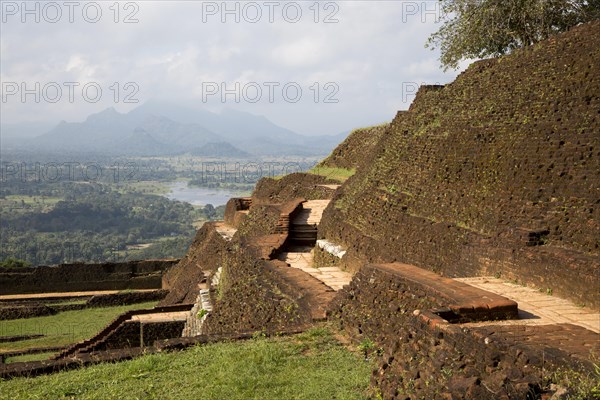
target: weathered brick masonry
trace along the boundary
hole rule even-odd
[[[503,58],[476,62],[448,86],[423,87],[407,112],[400,112],[378,142],[372,157],[338,192],[323,217],[319,236],[348,247],[348,266],[355,270],[365,262],[403,262],[434,270],[449,276],[500,275],[546,289],[593,307],[600,307],[600,137],[600,22],[593,22]]]
[[[16,294],[87,291],[137,289],[160,289],[162,284],[162,273],[176,263],[178,260],[144,260],[118,263],[85,264],[81,263],[11,269],[4,269],[0,271],[0,295]]]

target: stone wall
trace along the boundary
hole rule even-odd
[[[389,124],[384,124],[371,127],[357,129],[351,132],[349,136],[339,145],[333,151],[327,158],[320,162],[316,168],[323,167],[329,167],[351,169],[356,169],[361,167],[370,162],[375,154],[375,148],[382,137],[388,130]]]
[[[311,322],[311,313],[300,300],[303,296],[296,286],[290,285],[269,261],[259,260],[256,252],[250,247],[236,246],[236,249],[224,263],[220,278],[219,286],[211,290],[212,295],[213,311],[206,319],[203,326],[203,333],[210,334],[217,334],[250,331],[262,331],[275,332],[294,326],[307,324]]]
[[[430,311],[443,305],[426,288],[383,269],[370,265],[362,268],[355,276],[351,284],[340,292],[331,307],[329,317],[363,345],[370,357],[376,357],[377,365],[370,380],[385,399],[436,399],[457,398],[480,399],[517,398],[538,398],[548,383],[545,379],[559,366],[588,372],[592,367],[581,352],[580,357],[547,347],[557,333],[556,343],[565,343],[565,334],[571,331],[583,341],[596,344],[599,336],[579,327],[556,325],[548,327],[517,327],[494,325],[478,328],[450,324]],[[371,340],[373,346],[365,346]]]
[[[331,198],[333,194],[333,190],[320,186],[326,184],[338,184],[339,182],[330,180],[323,176],[305,173],[294,173],[285,176],[279,179],[269,178],[264,178],[260,179],[256,186],[252,196],[255,203],[264,203],[268,204],[281,203],[297,198],[303,198],[307,200],[324,199]]]
[[[324,215],[318,236],[347,247],[351,267],[355,269],[365,261],[397,261],[417,265],[451,276],[493,274],[520,281],[594,307],[600,307],[600,279],[597,274],[600,262],[600,122],[600,22],[593,22],[503,58],[474,63],[452,83],[442,87],[423,87],[408,111],[399,113],[375,147],[375,156],[340,188]]]
[[[138,289],[160,289],[162,285],[162,273],[175,264],[178,260],[144,260],[118,263],[84,264],[83,263],[63,264],[56,266],[45,266],[9,269],[0,269],[0,295],[59,292],[113,290]]]
[[[252,198],[232,198],[227,202],[224,214],[224,219],[225,223],[233,227],[238,227],[246,216],[246,213],[249,209],[252,203]]]
[[[116,330],[96,345],[88,349],[88,352],[93,352],[116,349],[143,347],[148,347],[153,345],[155,341],[176,338],[180,337],[185,321],[168,321],[141,323],[138,321],[127,321],[119,326]]]
[[[25,299],[16,301],[6,300],[0,302],[0,320],[23,319],[41,316],[54,315],[60,312],[85,309],[86,308],[119,306],[161,300],[169,293],[165,290],[153,290],[151,291],[129,291],[121,293],[104,294],[85,297],[70,297],[64,298],[56,297]],[[73,299],[85,301],[83,304],[68,304]]]
[[[209,274],[214,273],[218,268],[226,257],[230,250],[228,243],[215,229],[215,223],[211,222],[206,222],[197,232],[195,238],[186,255],[164,275],[163,283],[163,287],[171,292],[158,305],[163,306],[184,303],[193,304],[198,294],[198,284],[204,282]]]

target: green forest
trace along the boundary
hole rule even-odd
[[[196,230],[205,221],[223,219],[224,205],[216,207],[210,204],[198,206],[165,198],[172,182],[187,182],[188,186],[224,190],[239,196],[248,195],[261,177],[278,175],[291,166],[297,168],[313,166],[317,159],[286,157],[252,161],[231,159],[226,162],[194,156],[114,158],[88,154],[67,154],[63,156],[33,152],[3,153],[0,163],[0,267],[10,265],[47,265],[75,262],[99,262],[157,258],[178,258],[184,255],[192,241]]]
[[[126,190],[114,184],[93,182],[17,182],[4,182],[0,191],[0,262],[11,259],[22,260],[32,265],[47,265],[71,262],[98,262],[153,258],[180,257],[184,255],[195,234],[194,223],[197,227],[204,221],[222,218],[224,206],[215,208],[210,204],[204,207],[195,207],[187,203],[167,199],[159,195],[140,192],[132,188]]]

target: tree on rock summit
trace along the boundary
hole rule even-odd
[[[533,44],[546,39],[551,35],[565,31],[579,24],[600,18],[600,0],[585,1],[581,0],[440,0],[444,23],[440,29],[429,37],[426,47],[441,49],[440,61],[444,69],[457,68],[460,61],[465,59],[491,57],[503,55],[515,49]]]

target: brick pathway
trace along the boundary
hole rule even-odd
[[[519,320],[496,322],[494,324],[513,325],[539,325],[562,324],[571,324],[580,326],[596,333],[600,333],[600,313],[594,311],[584,307],[580,307],[568,300],[542,293],[535,289],[519,285],[492,277],[475,277],[473,278],[455,278],[455,280],[501,295],[517,302],[519,310]]]
[[[353,275],[336,267],[314,268],[313,265],[313,255],[311,251],[303,252],[296,251],[283,253],[280,259],[290,265],[291,267],[299,269],[309,274],[336,291],[340,290],[344,286],[350,283]]]
[[[94,291],[72,292],[55,292],[45,293],[27,294],[5,295],[0,295],[0,301],[11,301],[31,299],[49,299],[58,298],[81,297],[90,297],[95,295],[99,295],[116,294],[122,292],[122,290],[109,290],[105,291]],[[136,289],[135,292],[146,292],[158,290],[159,289]]]
[[[518,325],[502,324],[500,320],[491,324],[472,328],[481,336],[486,337],[493,341],[499,342],[516,349],[526,346],[543,350],[543,357],[547,360],[558,364],[569,365],[573,362],[573,358],[589,363],[590,359],[594,360],[600,353],[600,338],[599,334],[583,327],[572,324],[528,325]]]
[[[294,219],[291,223],[298,225],[302,224],[311,225],[316,225],[320,223],[322,216],[324,210],[330,202],[330,200],[310,200],[302,203],[302,210]]]
[[[189,315],[189,311],[179,311],[175,312],[158,313],[150,314],[135,315],[129,320],[145,323],[165,322],[172,321],[185,321]]]

